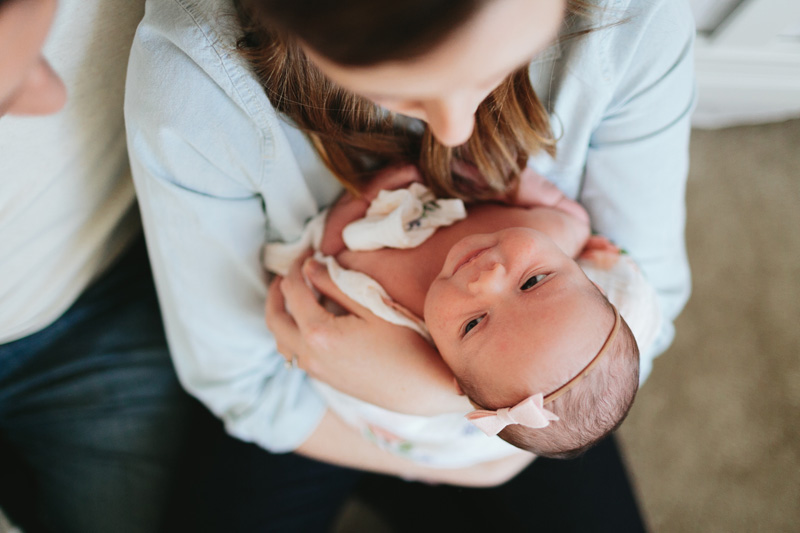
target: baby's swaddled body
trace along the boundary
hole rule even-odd
[[[323,383],[315,381],[315,387],[333,411],[381,448],[429,466],[448,468],[457,468],[525,452],[496,437],[488,437],[464,418],[465,412],[428,416],[409,415],[387,410],[345,394]],[[450,227],[468,216],[461,200],[437,200],[421,184],[413,183],[407,188],[394,191],[382,191],[372,203],[365,217],[348,225],[342,235],[348,250],[342,255],[345,263],[351,266],[359,251],[386,249],[409,249],[419,246],[435,235],[438,228]],[[629,325],[643,354],[651,348],[661,320],[655,293],[629,257],[612,248],[584,254],[577,261],[589,278],[600,286]],[[396,324],[412,328],[430,341],[430,335],[420,317],[419,305],[415,306],[414,288],[388,293],[374,278],[364,273],[343,268],[335,257],[325,256],[318,252],[316,258],[327,265],[331,277],[343,292],[382,318]],[[323,212],[309,222],[302,238],[292,244],[274,243],[266,245],[264,257],[266,269],[284,275],[294,259],[310,247],[319,251],[328,212]],[[470,210],[469,216],[483,218],[487,226],[507,224],[518,225],[524,220],[525,209],[491,204]],[[490,232],[501,228],[487,227]]]

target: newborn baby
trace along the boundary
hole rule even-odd
[[[379,175],[360,198],[347,194],[329,211],[319,250],[347,270],[365,273],[381,285],[390,299],[389,305],[413,321],[423,324],[455,378],[457,392],[466,394],[476,409],[466,417],[488,435],[498,435],[518,448],[548,457],[570,457],[583,452],[618,426],[627,413],[638,387],[638,348],[632,332],[598,287],[590,281],[573,258],[586,250],[587,242],[592,253],[619,256],[619,252],[602,239],[589,237],[588,215],[579,205],[563,196],[553,185],[533,173],[525,174],[512,206],[496,202],[470,206],[462,219],[434,230],[421,242],[407,249],[351,250],[345,245],[344,228],[366,215],[369,204],[382,190],[403,189],[420,180],[413,166]],[[419,218],[405,223],[410,231],[423,225],[443,204],[427,200]]]

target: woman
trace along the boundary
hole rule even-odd
[[[345,390],[370,376],[364,357],[378,346],[401,357],[420,341],[365,314],[333,318],[310,303],[310,293],[295,277],[271,288],[270,332],[262,327],[266,290],[258,257],[264,240],[290,240],[299,235],[303,222],[341,193],[341,182],[356,190],[376,167],[403,160],[420,164],[438,190],[475,198],[498,195],[527,162],[588,208],[596,229],[630,251],[660,294],[667,320],[675,318],[688,296],[689,278],[683,242],[683,202],[690,112],[693,101],[691,46],[694,32],[688,8],[683,2],[602,2],[597,6],[548,0],[426,1],[377,6],[367,1],[310,2],[179,0],[151,0],[133,47],[128,79],[126,109],[131,157],[157,283],[175,363],[186,387],[224,420],[229,433],[274,452],[290,451],[342,466],[451,483],[484,485],[506,480],[527,465],[501,464],[469,471],[424,471],[382,454],[332,416],[308,387],[305,373],[286,368],[284,358],[295,360],[321,379]],[[397,391],[373,391],[365,398],[382,405],[402,406],[419,391],[444,387],[433,357],[420,360],[425,372],[397,367],[405,385]],[[664,323],[659,352],[671,341],[672,324]],[[472,165],[488,178],[486,183],[472,179]],[[645,376],[654,353],[641,362]],[[284,296],[292,315],[280,312]],[[428,381],[405,381],[420,374]],[[314,280],[329,293],[326,280]]]

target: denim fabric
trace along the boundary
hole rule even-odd
[[[191,531],[195,533],[230,533],[265,532],[296,533],[334,531],[362,531],[364,526],[357,515],[336,519],[346,498],[355,498],[374,513],[393,531],[404,532],[416,531],[507,532],[532,531],[567,533],[610,532],[643,533],[647,530],[623,457],[613,435],[581,457],[569,460],[539,459],[508,483],[494,488],[469,488],[426,484],[336,467],[304,458],[295,454],[271,454],[253,444],[242,442],[224,433],[221,423],[208,413],[200,414],[196,445],[188,453],[190,469],[185,473],[187,489],[181,492],[175,505],[168,531]]]
[[[508,483],[494,488],[464,488],[407,482],[382,476],[364,476],[356,488],[358,498],[391,525],[393,531],[525,532],[562,533],[646,533],[647,527],[615,437],[611,436],[579,458],[564,460],[538,458],[529,467]]]
[[[141,240],[83,294],[65,314],[44,330],[0,347],[0,439],[5,450],[0,457],[0,471],[12,473],[3,477],[0,504],[16,517],[27,531],[90,532],[157,532],[164,511],[178,449],[182,442],[188,396],[179,387],[168,353],[144,245]]]
[[[308,459],[296,454],[273,454],[254,444],[244,442],[225,433],[221,420],[201,407],[193,412],[192,446],[186,450],[181,475],[181,488],[172,502],[166,532],[217,533],[251,533],[261,532],[298,533],[331,531],[331,525],[362,473],[352,470]]]

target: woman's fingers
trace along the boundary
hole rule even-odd
[[[310,259],[302,265],[295,263],[285,278],[277,278],[271,283],[266,308],[267,325],[273,333],[279,350],[289,360],[296,358],[301,368],[314,376],[327,375],[331,354],[341,354],[344,346],[346,354],[365,353],[375,348],[374,322],[361,319],[375,317],[370,311],[345,296],[332,281],[325,266]],[[315,287],[327,298],[325,302],[336,301],[348,312],[343,316],[334,315],[318,301],[318,296],[306,281],[304,274]],[[337,365],[347,367],[346,359],[336,355]]]
[[[268,289],[266,305],[266,313],[265,313],[267,325],[270,329],[273,329],[273,325],[283,318],[282,315],[286,315],[285,310],[285,301],[282,293],[280,289],[280,285],[282,278],[281,276],[276,276],[270,283]]]
[[[306,282],[301,271],[302,264],[298,262],[293,265],[288,274],[281,282],[280,287],[289,313],[300,330],[306,333],[309,328],[316,325],[323,324],[333,316],[320,303],[317,295]]]
[[[299,366],[313,376],[318,376],[329,363],[329,355],[338,353],[342,343],[357,333],[355,328],[365,324],[356,315],[336,316],[323,307],[317,300],[317,296],[305,281],[298,264],[290,270],[289,275],[280,282],[279,290],[282,294],[291,319],[295,325],[274,332],[279,345],[287,345],[298,348],[294,352],[298,357]],[[275,312],[281,327],[286,326],[286,322],[282,320],[279,313]]]
[[[613,252],[618,253],[620,252],[620,249],[607,238],[603,236],[599,235],[592,235],[588,240],[585,246],[586,249],[591,250],[600,250]]]
[[[265,318],[267,326],[275,337],[278,351],[286,357],[288,361],[299,352],[302,341],[302,336],[296,323],[290,314],[286,311],[285,304],[285,299],[281,287],[282,277],[278,276],[270,283],[266,306]]]
[[[349,297],[333,282],[325,265],[324,265],[312,259],[307,261],[303,265],[303,272],[308,279],[320,293],[337,304],[350,313],[358,316],[362,318],[369,318],[374,316],[370,310],[353,300]]]

